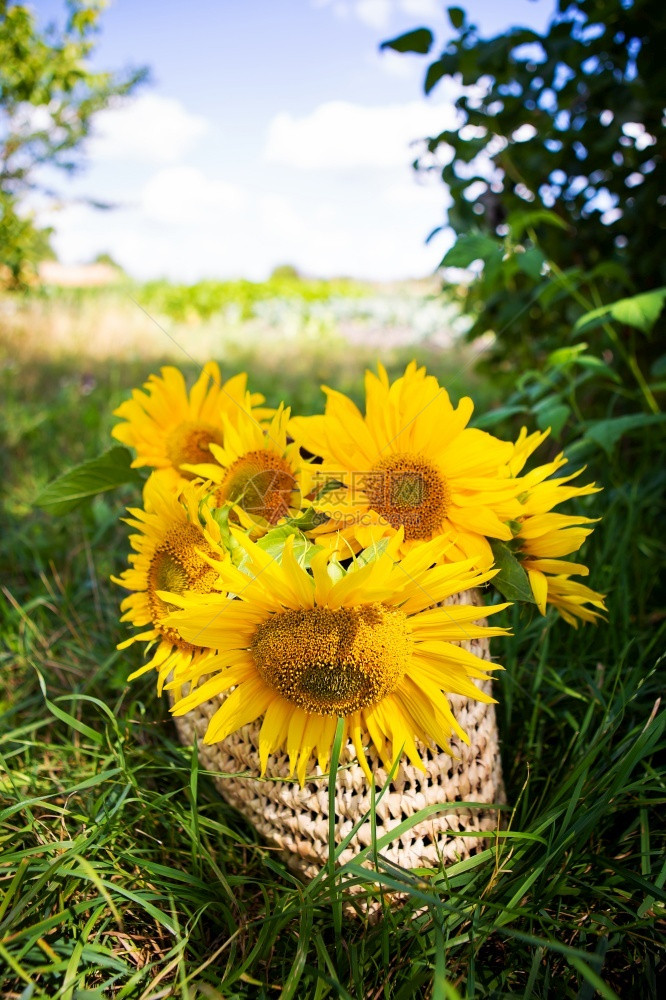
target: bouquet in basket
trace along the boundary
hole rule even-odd
[[[248,387],[245,373],[223,381],[216,363],[208,363],[189,392],[180,370],[165,366],[116,410],[115,438],[134,452],[133,467],[148,471],[140,504],[129,509],[131,555],[128,567],[113,581],[125,589],[121,619],[136,630],[120,647],[142,643],[146,661],[131,677],[153,671],[159,691],[168,690],[176,718],[210,705],[204,744],[217,744],[252,723],[257,732],[258,776],[270,772],[272,759],[282,754],[301,787],[311,774],[326,772],[338,723],[342,719],[344,744],[370,781],[378,763],[390,772],[401,759],[422,770],[427,747],[447,752],[469,738],[451,706],[457,696],[490,704],[489,676],[501,667],[468,648],[507,631],[486,621],[518,600],[545,616],[551,607],[572,627],[601,618],[604,598],[584,583],[589,569],[572,558],[593,529],[593,519],[557,508],[597,491],[595,484],[582,484],[561,453],[538,465],[532,455],[548,446],[548,432],[522,432],[511,442],[470,426],[474,403],[465,396],[455,407],[438,379],[413,363],[392,383],[383,368],[366,374],[364,413],[344,394],[325,386],[325,412],[314,416],[293,415],[284,401],[267,401]],[[460,597],[470,592],[482,595],[472,603]]]

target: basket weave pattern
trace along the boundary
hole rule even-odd
[[[376,834],[378,839],[426,805],[462,802],[501,803],[504,795],[494,706],[454,695],[450,699],[455,716],[471,740],[469,747],[454,737],[451,742],[456,759],[434,747],[421,747],[426,773],[405,762],[400,764],[391,784],[376,808]],[[328,778],[308,780],[302,789],[295,781],[230,776],[213,779],[223,798],[250,821],[268,842],[282,852],[290,866],[309,878],[316,875],[328,858]],[[491,809],[445,807],[392,841],[379,853],[390,861],[405,868],[435,867],[467,857],[485,847],[483,833],[498,827],[498,812]],[[175,720],[181,741],[190,747],[197,734],[200,763],[209,770],[259,776],[259,721],[244,727],[220,743],[208,747],[201,742],[209,721],[226,694]],[[340,842],[370,807],[370,787],[350,743],[342,749],[336,787],[336,842]],[[371,842],[370,821],[364,823],[340,858],[343,865]],[[269,759],[267,778],[288,778],[289,768],[286,753]],[[475,639],[460,645],[486,660],[490,659],[487,639]],[[379,788],[385,783],[387,773],[371,749],[367,756]],[[446,603],[480,604],[477,593],[465,591]],[[490,681],[480,686],[488,691]]]

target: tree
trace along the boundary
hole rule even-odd
[[[473,337],[491,328],[498,338],[496,356],[505,361],[513,356],[525,368],[564,342],[584,308],[582,300],[598,297],[598,304],[666,284],[666,135],[662,124],[666,89],[666,8],[661,0],[559,0],[552,20],[544,35],[519,27],[485,40],[459,7],[448,8],[449,19],[456,35],[426,70],[424,88],[427,95],[447,76],[461,83],[457,127],[429,138],[416,167],[439,170],[454,200],[447,221],[460,239],[443,263],[464,266],[480,260],[481,279],[471,286],[467,301],[474,318]],[[432,31],[421,28],[384,44],[394,49],[427,54],[433,45]]]
[[[49,252],[49,231],[38,228],[33,216],[25,208],[26,195],[39,191],[53,196],[53,189],[44,179],[44,168],[53,168],[71,174],[80,167],[84,143],[96,113],[109,105],[113,98],[130,94],[147,75],[145,69],[132,69],[120,74],[92,71],[90,63],[103,6],[99,0],[67,0],[67,18],[63,29],[52,25],[42,31],[38,27],[32,10],[23,4],[0,1],[0,259],[11,284],[18,287],[28,280],[36,265]]]

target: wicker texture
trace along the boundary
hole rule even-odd
[[[451,744],[457,758],[433,748],[422,748],[426,773],[402,762],[376,810],[377,839],[427,805],[460,801],[496,803],[505,801],[494,706],[455,696],[450,699],[454,714],[470,738],[469,747],[453,737]],[[290,866],[309,878],[318,872],[328,858],[328,779],[309,780],[303,788],[293,781],[261,781],[255,777],[215,777],[215,783],[223,798],[242,813],[272,845],[280,849]],[[469,856],[484,847],[483,833],[498,827],[497,810],[470,808],[444,809],[403,833],[380,852],[387,860],[406,868],[437,867]],[[175,720],[181,741],[190,746],[197,735],[200,761],[206,769],[234,774],[241,771],[258,776],[260,770],[258,744],[260,721],[247,726],[217,744],[208,747],[201,742],[209,720],[223,699],[217,698]],[[350,743],[342,750],[336,788],[336,843],[341,841],[370,806],[370,788]],[[370,823],[366,821],[339,859],[343,864],[371,843]],[[267,776],[286,778],[289,772],[287,755],[283,754],[269,760]],[[477,638],[461,645],[484,659],[490,659],[487,640]],[[367,757],[376,774],[378,788],[384,785],[387,774],[372,750]],[[469,591],[446,603],[480,604],[477,594]]]

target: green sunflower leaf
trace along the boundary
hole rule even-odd
[[[139,487],[143,486],[143,480],[137,470],[131,467],[132,457],[127,448],[117,446],[99,456],[69,470],[58,477],[46,486],[36,498],[35,505],[40,507],[57,516],[69,513],[86,500],[102,493],[108,492],[126,483],[131,483]]]
[[[379,558],[385,553],[389,543],[389,537],[380,539],[361,551],[355,558],[355,562],[356,568],[361,568],[370,562]]]
[[[273,528],[257,541],[258,546],[269,554],[279,563],[281,562],[285,543],[290,536],[294,536],[293,547],[293,555],[302,567],[307,568],[315,555],[322,547],[310,541],[293,523],[286,523]]]
[[[314,495],[314,501],[319,500],[329,493],[338,491],[339,490],[346,490],[345,484],[339,480],[331,479],[325,482],[317,491]]]
[[[310,531],[329,521],[329,515],[317,510],[314,506],[308,506],[298,517],[288,519],[287,523],[291,529],[295,529],[302,532]]]
[[[233,540],[231,535],[229,523],[229,517],[234,505],[232,502],[226,502],[223,506],[215,508],[211,511],[212,517],[219,527],[221,534],[221,540],[224,546],[231,552],[233,544]]]
[[[492,579],[492,584],[507,600],[534,604],[535,602],[526,572],[516,557],[510,550],[505,542],[498,540],[491,540],[491,547],[493,552],[495,568],[499,569],[499,573]]]

